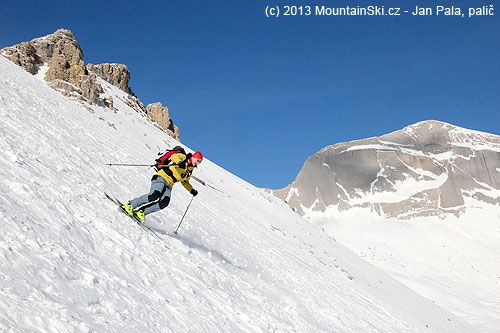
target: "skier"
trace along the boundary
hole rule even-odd
[[[143,223],[145,220],[145,216],[158,211],[168,206],[170,200],[172,188],[176,182],[179,182],[194,196],[198,195],[198,191],[192,187],[189,181],[193,171],[202,161],[203,157],[200,152],[190,153],[186,154],[182,152],[178,152],[169,156],[169,162],[161,166],[159,171],[151,178],[151,189],[148,193],[131,200],[128,204],[122,205],[121,208],[126,214],[137,219]]]

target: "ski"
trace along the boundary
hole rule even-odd
[[[104,192],[105,196],[112,202],[116,205],[118,206],[119,211],[136,222],[142,229],[149,232],[159,239],[163,240],[162,239],[162,238],[148,226],[143,222],[134,217],[129,215],[124,211],[122,210],[121,206],[123,206],[123,205],[118,199],[111,196],[108,193]]]

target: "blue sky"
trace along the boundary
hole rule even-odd
[[[71,29],[84,50],[86,63],[118,62],[126,64],[133,75],[129,86],[145,104],[159,101],[168,106],[175,124],[179,126],[182,142],[242,178],[259,187],[281,188],[292,182],[306,159],[320,149],[331,144],[385,134],[422,120],[436,119],[467,128],[500,134],[500,4],[494,1],[497,16],[469,18],[437,16],[415,17],[408,15],[397,17],[322,17],[314,16],[265,18],[266,5],[286,5],[365,6],[372,5],[401,7],[401,1],[213,1],[166,0],[145,2],[107,1],[6,1],[0,7],[0,48],[52,33],[59,28]],[[412,10],[416,6],[434,6],[443,3],[406,0],[404,10]],[[464,1],[444,1],[464,9],[470,6]],[[476,6],[491,4],[479,1]]]

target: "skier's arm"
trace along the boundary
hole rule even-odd
[[[193,195],[196,195],[198,193],[192,186],[189,181],[190,180],[184,180],[180,182],[186,189],[189,192]]]
[[[190,180],[184,180],[180,182],[182,183],[181,184],[185,187],[188,192],[192,192],[191,191],[193,188],[189,181]]]

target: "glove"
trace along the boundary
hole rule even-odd
[[[197,190],[193,188],[190,192],[193,196],[195,196],[199,193],[198,192]]]

